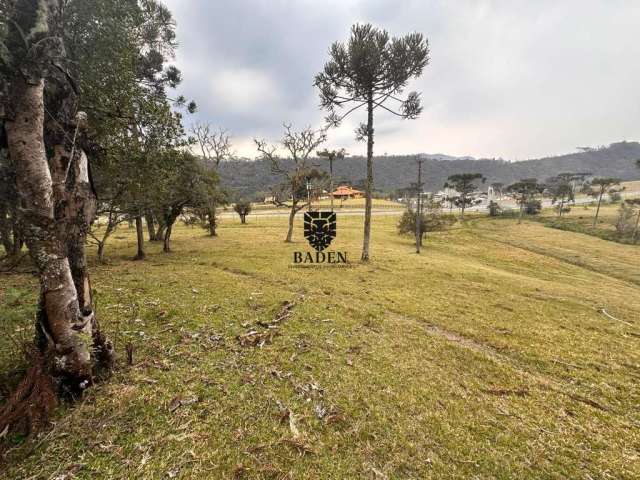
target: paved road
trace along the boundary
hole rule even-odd
[[[284,217],[288,217],[290,211],[282,209],[283,210],[268,210],[253,212],[249,215],[249,218],[261,218]],[[373,209],[371,214],[378,216],[386,216],[401,215],[404,211],[404,207],[393,207],[395,208],[379,209]],[[335,212],[340,216],[364,216],[364,208],[359,209],[335,209]],[[228,211],[220,213],[219,218],[238,218],[237,214],[235,212]],[[304,211],[299,212],[301,215]]]
[[[286,217],[290,214],[287,209],[271,209],[267,210],[258,210],[251,213],[248,218],[263,218]],[[405,210],[403,206],[398,207],[374,208],[371,213],[376,216],[394,216],[401,215]],[[339,209],[334,210],[341,216],[364,216],[364,208],[357,208]],[[518,205],[512,200],[506,201],[497,201],[504,210],[512,209],[519,209]],[[579,205],[593,203],[594,199],[590,197],[579,197],[571,204]],[[489,210],[487,204],[477,205],[464,210],[470,212],[480,212]],[[622,198],[629,198],[640,197],[640,191],[635,191],[631,192],[621,192]],[[237,218],[237,214],[230,210],[219,213],[221,218]],[[542,201],[543,208],[549,208],[554,206],[549,198]],[[453,212],[459,212],[459,209],[454,207]],[[450,211],[445,208],[444,211]]]

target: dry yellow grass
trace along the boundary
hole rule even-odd
[[[146,262],[132,262],[135,236],[124,228],[108,252],[110,264],[93,268],[101,318],[121,352],[128,341],[136,346],[134,367],[120,366],[111,380],[91,390],[83,402],[60,412],[54,428],[35,444],[18,444],[9,454],[5,478],[210,478],[424,479],[435,478],[638,478],[640,474],[640,397],[637,386],[640,375],[640,248],[528,223],[518,226],[514,221],[477,219],[450,232],[429,236],[422,256],[414,254],[410,238],[396,235],[394,218],[374,217],[373,263],[346,268],[290,269],[293,250],[306,248],[298,222],[293,246],[282,242],[285,218],[244,225],[225,219],[217,239],[207,238],[201,230],[182,227],[176,231],[174,253],[165,256],[155,244]],[[28,331],[36,293],[33,277],[2,276],[0,304],[6,332]],[[276,335],[262,347],[241,347],[235,337],[273,320],[285,301],[296,301],[291,316],[272,330]],[[338,236],[332,248],[347,251],[352,259],[359,257],[361,218],[338,218]],[[6,334],[1,336],[0,371],[8,371],[13,363]]]

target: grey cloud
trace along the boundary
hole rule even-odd
[[[476,1],[364,0],[360,1],[262,0],[171,0],[166,2],[177,18],[180,45],[177,61],[185,80],[180,90],[200,103],[197,118],[231,129],[243,153],[253,157],[249,141],[254,135],[278,139],[283,121],[289,121],[298,126],[319,125],[323,117],[312,82],[314,74],[323,66],[330,43],[347,38],[350,26],[357,21],[370,21],[396,34],[419,30],[430,39],[431,63],[412,87],[422,92],[425,109],[420,119],[407,123],[381,113],[377,118],[376,150],[402,153],[439,151],[458,155],[497,156],[519,159],[568,151],[577,146],[638,139],[640,131],[640,62],[640,44],[635,38],[640,19],[640,2],[608,1]],[[331,134],[331,141],[359,153],[364,147],[353,140],[353,129],[362,118],[355,118]]]

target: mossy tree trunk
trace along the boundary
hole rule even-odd
[[[111,362],[112,347],[99,332],[92,306],[91,289],[84,251],[84,245],[88,228],[95,212],[95,199],[89,182],[87,158],[83,151],[66,145],[55,146],[50,168],[47,158],[44,139],[44,79],[31,83],[17,75],[13,80],[11,92],[16,115],[5,123],[10,153],[16,167],[16,182],[20,203],[24,238],[39,275],[41,291],[37,328],[40,349],[53,356],[52,374],[61,379],[61,383],[68,392],[78,393],[92,383],[94,367],[99,359]]]

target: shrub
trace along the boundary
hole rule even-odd
[[[494,201],[490,201],[488,208],[489,210],[489,216],[494,217],[498,216],[502,214],[502,209],[498,203]]]
[[[234,210],[240,217],[242,225],[246,223],[246,218],[249,214],[251,212],[252,208],[251,202],[245,201],[238,201],[234,206]]]
[[[457,221],[456,216],[449,214],[442,214],[438,212],[427,211],[422,213],[421,218],[421,231],[422,235],[429,232],[444,231]],[[410,208],[404,212],[397,226],[399,234],[410,234],[415,235],[416,227],[417,213]]]
[[[542,203],[540,200],[534,199],[530,199],[525,203],[524,208],[524,213],[528,215],[536,215],[540,213],[542,209]]]
[[[622,203],[619,210],[618,218],[616,222],[615,228],[619,235],[624,236],[632,234],[634,230],[635,226],[635,221],[636,213],[633,207],[626,203]]]

